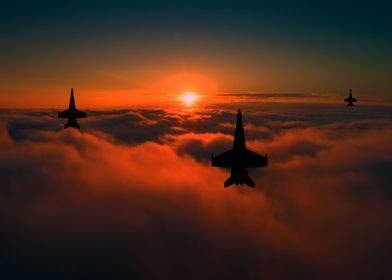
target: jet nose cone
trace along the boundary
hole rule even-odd
[[[237,123],[242,123],[242,116],[241,109],[238,109],[237,118]]]
[[[74,95],[74,91],[72,87],[71,89],[71,95],[73,98]]]

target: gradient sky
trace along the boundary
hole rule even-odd
[[[146,105],[154,102],[160,104],[170,101],[173,95],[189,90],[205,94],[217,93],[286,92],[325,94],[333,96],[345,95],[349,87],[354,88],[356,94],[362,97],[389,98],[392,88],[391,76],[392,58],[392,21],[390,15],[391,5],[385,1],[217,1],[72,1],[9,1],[0,5],[0,107],[63,107],[67,102],[69,88],[74,87],[82,107]]]

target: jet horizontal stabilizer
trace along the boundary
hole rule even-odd
[[[244,184],[248,185],[250,187],[254,188],[255,186],[255,182],[248,176],[244,178]]]
[[[224,183],[224,187],[227,188],[234,184],[235,182],[234,178],[232,177],[234,176],[230,176]]]
[[[224,187],[227,188],[234,184],[238,185],[238,184],[242,185],[244,184],[250,187],[254,188],[255,186],[255,182],[247,175],[243,177],[238,177],[234,175],[231,175],[224,183]]]

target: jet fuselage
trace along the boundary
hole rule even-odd
[[[349,97],[343,100],[346,102],[348,102],[347,105],[347,107],[354,106],[354,102],[358,102],[357,101],[356,99],[352,97],[352,91],[350,88]]]
[[[58,118],[64,118],[68,119],[67,122],[64,127],[65,128],[71,127],[80,129],[80,125],[77,122],[77,118],[86,118],[87,114],[77,109],[76,108],[75,103],[74,92],[72,88],[71,90],[71,94],[70,98],[69,107],[68,109],[62,112],[58,113]]]
[[[255,184],[251,178],[249,177],[247,168],[256,167],[263,167],[267,166],[267,158],[259,155],[247,149],[245,141],[241,110],[238,110],[237,118],[237,122],[235,130],[234,140],[232,149],[220,155],[215,157],[212,154],[211,164],[215,167],[223,167],[231,169],[231,176],[225,181],[224,186],[227,187],[231,186],[232,184],[241,185],[245,184],[254,188]]]

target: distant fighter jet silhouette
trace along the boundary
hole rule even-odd
[[[255,183],[248,175],[247,168],[260,167],[265,167],[268,165],[267,154],[263,157],[251,151],[246,148],[243,125],[242,124],[242,118],[241,111],[239,108],[237,116],[237,124],[236,124],[234,141],[232,149],[216,157],[212,153],[211,164],[214,167],[218,167],[231,168],[231,175],[224,183],[224,187],[226,188],[234,184],[238,185],[238,184],[242,185],[245,184],[251,187],[255,187]]]
[[[347,107],[351,106],[355,106],[354,105],[353,103],[358,101],[356,99],[352,97],[352,91],[350,87],[350,90],[349,97],[345,99],[344,98],[344,102],[348,102]]]
[[[58,118],[67,118],[68,120],[64,127],[65,128],[72,127],[80,129],[80,125],[77,123],[76,119],[79,118],[85,118],[87,117],[86,113],[76,109],[75,105],[74,92],[72,87],[71,91],[71,95],[70,99],[69,108],[66,110],[62,112],[58,113]]]

